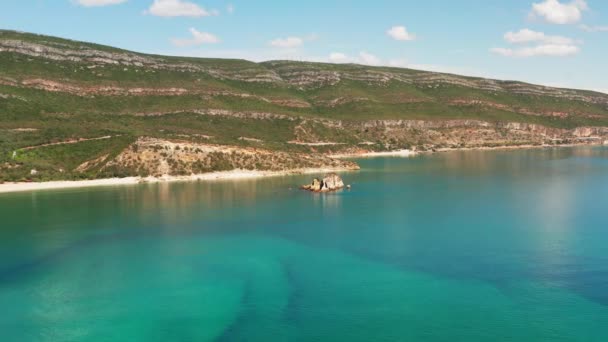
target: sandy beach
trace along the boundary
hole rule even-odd
[[[608,146],[608,141],[604,141],[602,142],[595,142],[575,143],[555,145],[543,144],[545,145],[529,145],[496,146],[492,147],[486,146],[468,147],[446,148],[439,148],[431,151],[431,150],[426,151],[400,150],[381,152],[350,153],[329,155],[329,157],[341,159],[346,158],[362,158],[385,157],[411,157],[422,154],[442,153],[446,152],[467,151],[482,151],[505,150],[535,149],[546,148],[559,148],[566,147],[589,146]]]
[[[90,180],[68,181],[30,182],[7,182],[0,185],[0,193],[21,192],[43,190],[63,189],[92,187],[109,186],[132,185],[148,183],[169,182],[206,181],[233,180],[249,179],[267,177],[333,172],[347,172],[352,170],[337,168],[306,168],[282,171],[263,171],[241,170],[222,171],[209,173],[185,176],[174,176],[166,175],[158,177],[137,177],[111,178]]]
[[[382,152],[373,152],[355,153],[337,154],[331,155],[328,157],[335,158],[363,158],[386,157],[410,157],[414,156],[418,154],[418,152],[410,150],[405,149],[403,150],[390,151]]]
[[[132,185],[147,183],[170,182],[205,181],[236,180],[280,176],[334,172],[347,172],[352,170],[337,168],[306,168],[292,170],[276,171],[235,170],[214,172],[187,176],[174,176],[166,175],[158,177],[136,177],[114,178],[74,181],[25,182],[7,182],[0,185],[0,193],[21,192],[30,191],[77,188],[107,186]],[[411,157],[421,154],[440,153],[458,151],[510,150],[584,146],[596,146],[607,145],[608,141],[594,144],[534,145],[501,146],[493,147],[447,148],[438,149],[434,151],[423,151],[401,150],[381,152],[372,152],[330,155],[331,158],[363,158],[386,157]]]
[[[587,142],[585,143],[576,143],[553,145],[548,144],[538,145],[524,145],[502,146],[489,147],[485,146],[475,147],[448,148],[440,148],[433,151],[425,151],[419,153],[440,153],[444,152],[465,151],[483,151],[506,150],[535,149],[552,148],[574,147],[587,146],[603,146],[608,145],[604,142],[595,142],[591,143]]]

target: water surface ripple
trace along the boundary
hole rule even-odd
[[[406,159],[386,158],[361,160],[362,171],[342,175],[353,190],[321,195],[294,190],[297,185],[307,182],[310,175],[241,181],[160,184],[61,190],[0,195],[0,330],[2,341],[390,341],[419,340],[432,341],[477,340],[506,341],[608,341],[608,210],[608,147],[583,147],[511,151],[455,152]]]

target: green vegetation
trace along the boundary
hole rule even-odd
[[[105,156],[104,160],[113,158],[134,141],[133,137],[118,136],[107,139],[78,142],[74,144],[70,144],[46,146],[27,150],[17,150],[13,159],[16,162],[29,167],[37,171],[35,175],[31,175],[30,179],[39,181],[50,180],[59,178],[68,179],[81,179],[94,178],[99,170],[99,165],[95,165],[80,172],[76,172],[75,169],[82,164],[90,160],[94,160]]]
[[[490,122],[514,122],[533,123],[555,128],[571,128],[583,126],[608,126],[608,95],[586,91],[561,90],[538,87],[517,82],[488,81],[475,78],[396,68],[279,61],[260,63],[238,60],[171,57],[140,54],[110,47],[32,34],[0,30],[0,180],[35,180],[98,177],[99,167],[92,167],[84,171],[74,171],[83,163],[107,155],[113,157],[140,136],[205,143],[254,147],[280,151],[310,152],[313,148],[287,143],[304,135],[313,141],[329,141],[356,147],[362,140],[374,142],[383,149],[387,143],[402,147],[420,143],[420,136],[383,137],[380,132],[338,130],[323,124],[320,120],[342,120],[345,124],[373,120],[478,120]],[[271,118],[255,118],[201,115],[198,111],[210,109],[242,113],[264,113],[276,116]],[[103,136],[113,136],[107,139],[21,150],[26,147]],[[494,84],[505,88],[501,91],[469,84]],[[317,146],[314,151],[329,152],[337,147]],[[27,44],[48,49],[42,52]],[[29,174],[32,169],[40,171],[35,175]],[[514,91],[524,88],[536,91]],[[218,169],[228,167],[220,163]]]

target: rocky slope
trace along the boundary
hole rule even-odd
[[[235,168],[267,170],[310,167],[353,168],[350,164],[326,158],[328,154],[401,149],[431,150],[447,148],[600,143],[608,139],[608,95],[594,92],[546,87],[511,81],[503,81],[396,68],[279,61],[257,63],[241,60],[186,58],[147,55],[99,45],[25,33],[0,30],[0,180],[31,179],[95,178],[109,175],[186,174]]]
[[[588,143],[601,143],[608,139],[608,127],[579,127],[571,129],[554,128],[535,124],[512,122],[492,122],[473,120],[457,120],[435,121],[413,120],[377,120],[360,122],[330,121],[309,122],[310,129],[302,129],[295,131],[299,141],[315,142],[323,138],[315,135],[318,130],[313,127],[320,125],[335,132],[334,134],[343,136],[349,134],[356,136],[359,148],[364,149],[374,148],[385,150],[416,147],[420,150],[430,150],[438,148],[459,148],[492,147],[526,145],[550,145]]]
[[[289,153],[249,148],[244,148],[185,142],[179,142],[150,138],[140,138],[102,167],[100,171],[108,176],[142,175],[143,176],[184,175],[199,174],[216,171],[224,171],[237,169],[248,170],[281,171],[293,171],[311,169],[358,170],[358,166],[352,162],[307,154]]]

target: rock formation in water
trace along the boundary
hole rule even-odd
[[[315,192],[326,192],[338,190],[344,188],[344,183],[341,177],[334,173],[327,173],[322,179],[314,178],[311,184],[303,185],[301,189],[310,191]]]

